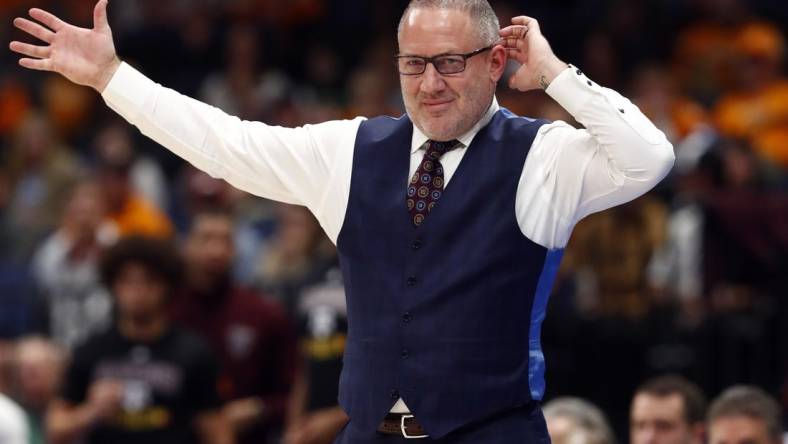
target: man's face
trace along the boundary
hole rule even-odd
[[[446,141],[457,138],[471,129],[482,116],[490,105],[497,81],[501,76],[506,57],[505,52],[500,46],[468,59],[465,71],[457,74],[443,75],[437,72],[433,64],[428,64],[424,73],[420,75],[399,75],[405,106],[412,121],[431,140]],[[405,20],[399,38],[400,54],[429,57],[444,54],[465,54],[486,46],[490,42],[481,42],[477,28],[467,13],[457,10],[433,8],[416,8],[409,13]]]
[[[700,430],[694,430],[692,426],[686,422],[683,401],[679,394],[673,394],[666,396],[656,396],[644,393],[640,393],[635,396],[632,405],[630,423],[630,439],[632,444],[698,444],[702,443]]]
[[[185,247],[185,259],[191,273],[199,273],[203,277],[215,279],[226,276],[229,272],[234,255],[233,238],[233,225],[231,220],[223,215],[204,214],[197,217],[189,234]]]
[[[766,423],[762,419],[745,416],[732,416],[730,417],[723,417],[715,419],[710,425],[709,432],[709,444],[780,444],[769,437],[769,435]]]
[[[120,317],[133,319],[137,321],[143,321],[153,318],[162,312],[166,303],[167,291],[167,286],[158,276],[154,276],[147,267],[136,263],[128,263],[122,267],[114,281],[112,287],[115,297],[118,313]]]

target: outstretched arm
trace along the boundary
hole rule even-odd
[[[56,72],[78,84],[89,86],[100,92],[108,105],[149,137],[212,176],[223,179],[240,189],[265,198],[306,206],[313,212],[332,240],[336,239],[344,217],[348,194],[355,136],[362,119],[329,122],[297,128],[279,128],[256,122],[243,121],[216,108],[189,98],[155,83],[118,58],[107,19],[107,0],[99,0],[95,8],[93,29],[78,28],[40,9],[30,9],[30,15],[36,22],[20,17],[14,21],[15,26],[44,42],[41,46],[14,41],[10,46],[12,50],[25,56],[19,63],[26,68]]]

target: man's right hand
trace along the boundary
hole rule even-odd
[[[28,57],[19,59],[19,64],[24,67],[36,70],[56,72],[64,76],[72,82],[94,88],[100,93],[104,90],[121,63],[116,54],[111,30],[107,18],[107,0],[100,0],[96,5],[94,11],[94,24],[93,29],[80,28],[67,23],[47,12],[33,7],[29,12],[31,17],[41,23],[22,18],[16,18],[13,25],[48,44],[40,46],[14,41],[10,45],[11,50]]]

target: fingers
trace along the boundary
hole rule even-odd
[[[50,60],[48,59],[37,59],[23,58],[19,60],[19,64],[24,67],[30,69],[42,71],[53,71]]]
[[[48,58],[50,55],[50,51],[51,51],[49,46],[38,46],[20,42],[14,40],[9,46],[11,50],[20,54],[25,55],[30,57],[41,58]]]
[[[99,0],[94,9],[94,29],[105,29],[109,28],[109,25],[107,15],[107,8],[108,0]]]
[[[511,19],[512,25],[524,25],[538,28],[538,21],[532,17],[524,16],[518,16]]]
[[[55,16],[48,12],[37,8],[34,8],[29,11],[30,16],[47,26],[56,32],[66,26],[66,23],[61,20]]]
[[[22,18],[16,18],[13,23],[19,29],[47,43],[51,43],[54,39],[55,35],[52,31],[35,22]]]
[[[512,25],[504,28],[499,31],[500,36],[506,38],[512,37],[513,38],[523,38],[527,33],[529,29],[528,26],[522,25]]]

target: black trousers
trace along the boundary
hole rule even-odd
[[[470,424],[452,432],[437,441],[431,438],[419,439],[407,439],[403,437],[388,435],[383,435],[376,432],[368,433],[363,433],[354,428],[352,418],[339,435],[334,444],[432,444],[436,443],[445,444],[551,444],[541,407],[537,402],[526,406],[501,413],[476,423]]]

